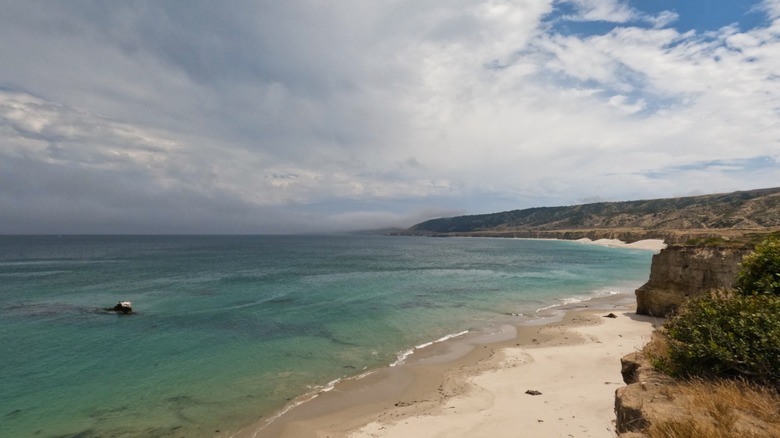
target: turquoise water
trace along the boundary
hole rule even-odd
[[[535,310],[571,298],[619,292],[630,293],[648,278],[652,252],[606,248],[563,241],[362,236],[151,236],[0,236],[0,437],[187,437],[212,436],[242,427],[284,406],[291,399],[336,379],[393,363],[407,348],[453,333],[489,326],[516,312],[532,316]],[[133,300],[136,315],[121,316],[100,311],[120,300]]]

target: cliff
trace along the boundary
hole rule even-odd
[[[686,299],[702,295],[712,289],[732,287],[741,259],[751,251],[745,248],[704,247],[684,246],[670,246],[653,256],[649,281],[635,291],[637,302],[637,313],[642,314],[663,317],[675,309]]]
[[[628,385],[617,389],[615,395],[616,430],[621,438],[645,437],[644,433],[652,423],[675,417],[675,413],[680,410],[668,396],[668,391],[662,390],[669,387],[674,383],[671,378],[656,371],[642,352],[636,352],[623,357],[621,361],[623,380]]]
[[[640,351],[628,355],[621,359],[623,379],[627,386],[618,388],[615,393],[616,430],[618,438],[647,438],[652,436],[677,437],[780,437],[780,423],[776,409],[776,394],[730,380],[718,381],[692,380],[675,380],[654,369],[645,353]]]

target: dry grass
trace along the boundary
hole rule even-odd
[[[664,328],[660,327],[655,330],[652,335],[650,341],[640,350],[644,355],[652,361],[659,360],[668,357],[668,343],[667,339],[664,335]]]
[[[678,408],[675,415],[669,416],[662,421],[654,421],[646,432],[652,438],[741,438],[780,437],[780,394],[768,388],[733,380],[694,380],[680,380],[661,389],[661,393]],[[641,351],[655,363],[663,363],[668,348],[666,338],[657,332]]]
[[[768,389],[729,380],[709,381],[696,380],[678,383],[670,390],[674,395],[675,404],[681,408],[678,416],[654,422],[646,433],[652,438],[697,438],[701,437],[722,438],[780,437],[780,396]]]
[[[767,388],[752,385],[732,380],[707,381],[703,380],[681,381],[665,389],[665,394],[680,408],[676,415],[653,423],[647,432],[651,438],[741,438],[780,437],[780,395]]]

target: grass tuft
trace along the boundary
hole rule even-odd
[[[647,432],[651,438],[741,438],[780,437],[780,395],[768,388],[733,380],[722,379],[714,381],[695,379],[674,384],[670,389],[675,401],[675,405],[680,408],[679,415],[668,417],[664,420],[653,422]]]

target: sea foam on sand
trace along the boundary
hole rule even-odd
[[[474,437],[478,436],[501,437],[534,436],[557,437],[603,437],[614,436],[614,392],[622,384],[620,357],[640,348],[648,341],[656,320],[623,310],[615,313],[619,316],[613,319],[602,318],[591,311],[570,313],[568,324],[582,322],[588,325],[548,327],[547,331],[554,331],[556,340],[542,347],[520,346],[501,348],[491,366],[474,376],[466,378],[468,389],[464,394],[452,398],[436,409],[420,412],[398,421],[374,421],[347,435],[352,438]],[[540,395],[526,394],[528,390],[539,391]],[[566,338],[577,338],[569,344]]]
[[[634,314],[633,306],[612,297],[591,301],[588,308],[568,310],[563,320],[542,326],[519,326],[515,338],[492,344],[475,344],[469,354],[448,362],[418,360],[372,374],[366,379],[342,383],[326,395],[302,406],[307,412],[300,412],[282,424],[278,423],[266,431],[250,428],[235,436],[246,436],[374,438],[489,437],[545,436],[554,437],[614,437],[614,391],[622,385],[620,357],[643,347],[661,320]],[[446,350],[448,343],[434,343],[429,348]],[[447,354],[428,352],[423,347],[414,354]],[[607,313],[614,313],[617,318],[604,318]],[[525,391],[538,391],[540,395],[531,395]]]

